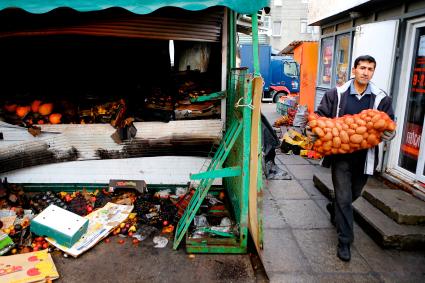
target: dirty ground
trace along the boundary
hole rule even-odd
[[[191,256],[182,248],[176,251],[172,250],[170,241],[165,248],[159,249],[153,247],[152,237],[147,239],[136,246],[126,237],[124,244],[119,244],[120,237],[114,235],[109,243],[101,242],[78,258],[64,257],[62,252],[55,251],[52,255],[60,277],[56,282],[77,283],[92,282],[256,282],[254,271],[250,259],[250,255],[209,255],[197,254]]]

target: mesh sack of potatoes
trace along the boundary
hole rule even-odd
[[[316,114],[310,114],[308,118],[308,125],[311,129],[313,133],[317,135],[318,139],[314,142],[313,149],[323,155],[340,154],[350,153],[358,150],[371,148],[377,145],[381,142],[381,135],[385,130],[394,131],[396,127],[395,122],[384,112],[372,109],[368,109],[354,115],[346,115],[336,118],[331,118],[321,117]]]

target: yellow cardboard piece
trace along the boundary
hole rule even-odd
[[[283,141],[292,145],[296,145],[299,146],[304,149],[311,149],[313,145],[312,144],[308,137],[307,137],[292,129],[289,129],[283,136]]]
[[[48,279],[53,280],[59,278],[59,274],[57,271],[51,256],[47,249],[42,251],[0,257],[0,282],[21,283],[44,282]]]

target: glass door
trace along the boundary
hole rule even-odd
[[[350,34],[343,34],[336,37],[336,43],[335,66],[335,72],[334,76],[335,80],[335,85],[340,86],[347,82],[350,73],[349,66],[349,52]]]
[[[319,80],[319,85],[322,86],[330,87],[331,85],[332,74],[334,43],[334,38],[332,37],[328,37],[330,38],[326,38],[322,39],[321,54],[321,62]]]
[[[425,154],[424,141],[422,137],[424,125],[425,109],[425,27],[421,27],[416,29],[415,35],[414,48],[412,59],[412,66],[410,83],[408,92],[402,131],[401,135],[400,152],[398,159],[398,166],[416,177],[415,179],[425,182],[424,164],[425,160],[424,156]]]

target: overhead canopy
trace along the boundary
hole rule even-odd
[[[256,14],[258,10],[268,5],[269,0],[184,0],[180,1],[176,0],[0,0],[0,10],[8,8],[19,8],[27,11],[31,13],[45,13],[60,7],[67,7],[82,12],[101,10],[114,7],[120,7],[137,14],[147,14],[163,7],[177,7],[192,11],[205,9],[214,6],[224,6],[242,14]]]

